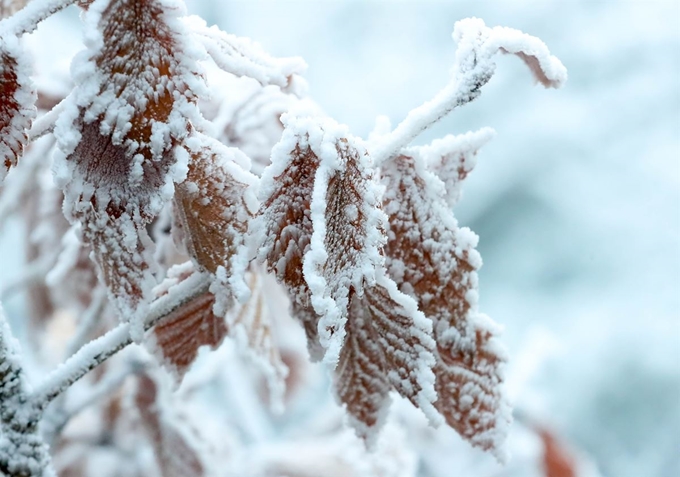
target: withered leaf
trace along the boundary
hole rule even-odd
[[[386,249],[390,273],[402,290],[412,295],[425,315],[433,321],[437,347],[435,372],[438,401],[434,404],[450,425],[475,446],[498,451],[505,437],[508,421],[507,406],[499,388],[502,380],[501,367],[506,357],[497,343],[495,327],[491,321],[477,310],[478,284],[477,270],[481,265],[481,259],[475,248],[478,239],[470,230],[459,228],[444,198],[444,185],[431,173],[426,170],[421,157],[400,155],[385,166],[383,172],[388,191],[385,202],[385,209],[390,218],[389,240]]]
[[[250,220],[256,209],[256,199],[251,187],[257,183],[257,178],[245,170],[238,162],[248,160],[236,149],[226,147],[214,140],[197,133],[184,143],[190,155],[187,179],[178,186],[175,198],[175,212],[180,222],[187,251],[201,269],[212,273],[222,285],[212,288],[218,299],[218,314],[223,315],[231,308],[234,295],[241,300],[246,299],[248,294],[244,279],[248,259],[245,241]]]
[[[28,143],[28,133],[36,113],[35,103],[36,99],[36,94],[29,76],[29,68],[16,36],[0,36],[0,184],[3,180],[10,168],[16,165],[19,159]]]
[[[88,51],[73,68],[77,87],[54,130],[63,156],[55,158],[57,177],[65,192],[65,210],[71,219],[82,221],[84,239],[91,243],[103,279],[123,319],[133,319],[132,332],[140,340],[144,330],[137,322],[150,296],[150,290],[154,283],[153,264],[146,227],[171,197],[173,181],[180,178],[175,168],[176,158],[172,150],[187,134],[197,91],[202,87],[195,59],[185,50],[186,40],[182,27],[175,17],[181,13],[174,3],[155,0],[120,0],[92,4],[85,15],[88,19]]]
[[[173,311],[152,329],[148,345],[159,360],[174,376],[179,383],[197,357],[199,350],[202,346],[207,346],[213,349],[217,348],[227,335],[227,326],[224,318],[214,314],[213,310],[215,298],[211,292],[205,292]],[[162,296],[168,292],[169,287],[189,277],[193,272],[193,267],[189,264],[172,267],[168,272],[168,278],[156,290],[157,296]]]

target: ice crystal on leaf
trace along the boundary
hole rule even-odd
[[[198,355],[199,349],[203,346],[207,346],[213,349],[220,345],[227,334],[227,329],[224,317],[217,316],[213,311],[215,297],[210,291],[197,296],[171,312],[167,317],[152,330],[149,345],[153,352],[178,381],[181,381],[184,375]],[[170,287],[185,279],[194,272],[191,262],[171,268],[168,272],[168,277],[154,291],[159,297],[168,293]]]
[[[26,58],[17,38],[11,35],[0,35],[0,184],[3,181],[9,169],[16,164],[28,142],[28,132],[36,113],[35,105],[36,97],[30,77],[30,73]]]
[[[123,318],[136,320],[142,313],[153,282],[153,259],[150,253],[151,244],[145,229],[173,194],[173,180],[183,179],[176,169],[176,159],[172,149],[188,134],[190,118],[194,117],[195,91],[201,88],[200,75],[195,63],[195,54],[177,17],[182,11],[182,4],[173,0],[98,0],[90,5],[85,16],[87,50],[77,58],[73,68],[76,88],[65,111],[60,117],[55,131],[63,157],[56,160],[57,176],[65,190],[65,208],[71,217],[83,223],[83,237],[91,244],[103,278]],[[141,326],[134,326],[132,332],[141,339]]]
[[[179,221],[187,250],[200,269],[211,273],[216,279],[213,289],[218,299],[215,312],[222,316],[231,308],[234,296],[241,301],[247,299],[248,289],[244,281],[248,260],[245,239],[250,218],[257,209],[255,193],[257,177],[247,172],[250,167],[249,159],[237,149],[225,147],[219,142],[197,133],[186,140],[184,144],[190,157],[186,180],[178,186],[175,198],[175,212]]]
[[[386,252],[389,258],[389,269],[402,290],[417,299],[419,307],[434,324],[434,336],[437,343],[437,363],[434,369],[438,399],[435,405],[449,424],[473,444],[486,449],[498,449],[503,439],[507,425],[506,405],[500,393],[501,374],[500,366],[506,358],[496,342],[495,327],[477,311],[478,287],[477,269],[481,266],[481,259],[475,248],[478,238],[468,229],[459,227],[445,199],[444,184],[431,172],[426,169],[422,158],[415,149],[411,155],[400,155],[383,167],[383,179],[386,184],[385,210],[389,215],[390,229]]]
[[[0,0],[0,16],[24,7],[0,24],[0,181],[14,165],[13,183],[5,188],[0,203],[0,226],[11,211],[25,210],[33,272],[24,281],[41,287],[47,303],[39,311],[44,326],[66,309],[76,316],[77,329],[68,347],[81,348],[30,393],[23,381],[23,368],[0,310],[0,474],[49,476],[49,455],[37,427],[44,412],[49,412],[48,445],[70,418],[66,393],[75,382],[129,344],[146,338],[146,345],[181,386],[177,392],[192,400],[192,383],[225,378],[221,363],[186,376],[203,348],[219,349],[213,357],[231,349],[221,345],[228,335],[256,362],[267,381],[271,407],[280,410],[288,371],[277,345],[286,342],[277,307],[286,305],[303,326],[310,357],[329,366],[336,395],[356,433],[374,449],[395,393],[419,408],[433,426],[446,423],[473,445],[505,458],[502,447],[510,417],[502,389],[504,360],[498,327],[478,309],[478,271],[482,263],[475,233],[459,226],[451,210],[461,196],[461,184],[474,167],[478,150],[495,134],[489,129],[440,139],[427,146],[411,147],[413,139],[449,112],[477,98],[493,74],[497,53],[514,54],[526,63],[540,84],[558,88],[566,79],[566,70],[538,39],[507,28],[488,28],[478,18],[458,22],[453,33],[458,46],[450,83],[430,101],[412,110],[394,130],[383,128],[366,142],[323,114],[304,94],[303,61],[297,58],[273,58],[251,40],[230,35],[185,14],[183,0],[34,0],[29,3]],[[205,450],[167,397],[160,378],[143,359],[109,379],[106,365],[83,404],[90,405],[136,373],[132,404],[155,454],[158,470],[163,476],[214,475]],[[34,30],[39,22],[75,2],[83,9],[86,48],[72,63],[74,91],[33,124],[35,98],[26,59],[17,36]],[[206,70],[229,78],[224,94],[207,97],[201,62],[212,60],[215,66]],[[56,141],[54,180],[44,187],[39,177],[51,167],[44,159]],[[93,341],[86,341],[106,323],[114,308],[123,322]],[[125,422],[117,394],[115,416],[105,421],[110,428]],[[298,349],[289,363],[292,381],[299,380]],[[68,222],[54,210],[61,197]],[[245,419],[241,432],[259,426]],[[254,155],[256,175],[243,149]],[[142,461],[129,467],[143,473]]]

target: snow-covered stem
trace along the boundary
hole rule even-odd
[[[52,15],[76,2],[78,0],[32,0],[22,9],[7,19],[0,21],[0,36],[9,34],[18,36],[27,33],[31,33],[37,28],[38,24]]]
[[[476,99],[481,94],[481,88],[492,78],[496,65],[492,58],[499,52],[516,55],[528,65],[536,80],[546,87],[559,88],[567,79],[566,69],[556,57],[552,56],[544,43],[539,39],[513,29],[501,27],[488,28],[481,19],[469,18],[456,23],[453,35],[458,44],[451,82],[432,99],[410,111],[406,118],[390,133],[384,136],[372,152],[376,164],[380,164],[398,154],[401,149],[411,143],[414,138],[455,109]]]
[[[104,379],[99,382],[86,393],[85,396],[66,406],[62,402],[58,409],[52,411],[52,406],[48,416],[46,413],[42,427],[44,440],[51,445],[64,428],[73,417],[90,406],[99,402],[109,396],[122,385],[125,380],[132,374],[138,373],[145,368],[145,364],[136,360],[128,363],[125,367],[114,373],[105,375]],[[60,398],[65,395],[59,395]]]
[[[68,97],[61,101],[50,110],[33,122],[33,124],[28,134],[31,141],[38,139],[43,136],[52,132],[54,128],[55,123],[59,116],[63,111],[68,98]]]
[[[129,323],[122,323],[99,338],[88,343],[51,373],[45,379],[37,388],[33,394],[33,402],[36,407],[42,410],[54,399],[89,372],[97,367],[109,358],[132,343]],[[152,304],[144,321],[144,330],[149,330],[170,313],[198,296],[207,292],[210,284],[209,276],[205,274],[196,274],[171,288],[168,294],[161,297]]]

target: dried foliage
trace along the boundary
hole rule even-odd
[[[35,115],[35,107],[36,95],[27,72],[28,68],[25,59],[18,42],[15,38],[2,36],[0,31],[0,184],[3,181],[9,169],[16,164],[28,142],[28,133]],[[0,8],[0,19],[4,9],[13,7],[9,6]]]
[[[23,387],[22,369],[4,320],[0,315],[0,429],[12,446],[0,445],[0,471],[13,475],[42,476],[50,464],[37,424],[47,414],[46,439],[52,441],[79,411],[70,409],[70,387],[92,369],[99,371],[74,400],[84,408],[99,402],[100,438],[117,463],[111,475],[211,476],[220,452],[207,452],[203,437],[212,431],[207,417],[198,436],[181,411],[202,412],[186,404],[206,382],[219,393],[230,378],[242,387],[244,376],[228,378],[225,361],[191,374],[202,348],[228,354],[230,336],[256,365],[269,386],[268,405],[281,412],[286,382],[302,381],[301,351],[281,353],[289,314],[303,325],[309,355],[332,370],[335,393],[356,433],[376,452],[398,457],[399,465],[391,467],[359,452],[364,468],[322,445],[321,454],[338,462],[313,475],[336,475],[343,470],[387,477],[414,474],[416,466],[401,445],[376,446],[395,393],[409,401],[435,425],[446,423],[470,443],[502,458],[510,411],[502,392],[504,355],[495,324],[478,310],[478,271],[481,265],[475,233],[459,226],[451,210],[460,196],[461,183],[473,168],[477,151],[493,135],[489,129],[442,139],[424,147],[408,147],[413,139],[445,114],[475,99],[494,71],[497,52],[517,54],[545,87],[557,87],[567,78],[563,67],[539,40],[509,29],[491,28],[474,19],[458,23],[453,35],[459,44],[451,82],[433,100],[413,110],[397,128],[367,142],[323,114],[304,95],[304,62],[298,58],[273,58],[250,39],[232,36],[185,14],[183,0],[36,0],[0,25],[0,180],[16,165],[15,182],[0,195],[0,227],[10,213],[26,210],[34,272],[25,281],[40,300],[33,323],[48,326],[59,318],[76,326],[64,350],[76,353],[31,392]],[[18,36],[35,29],[38,22],[74,2],[84,9],[85,49],[73,62],[74,91],[33,124],[36,96]],[[206,94],[204,63],[210,61],[230,79],[250,80],[250,93],[234,100],[230,90],[215,101]],[[177,397],[170,399],[159,374],[137,348],[136,360],[99,366],[120,350],[143,339],[157,361],[176,377]],[[56,446],[63,475],[86,475],[93,448],[66,437]],[[265,459],[262,472],[303,474],[310,471],[283,459]],[[133,447],[151,445],[155,461],[150,467]],[[115,311],[122,323],[93,341]],[[24,3],[1,1],[0,16],[14,12]],[[228,431],[212,429],[215,440],[228,440]],[[233,433],[247,435],[254,422],[247,422]],[[124,443],[125,430],[141,430],[134,439]],[[29,145],[29,136],[54,136]],[[57,139],[53,165],[46,159]],[[255,167],[242,150],[253,152]],[[241,408],[258,405],[254,402],[238,402]]]

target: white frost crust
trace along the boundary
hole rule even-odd
[[[16,63],[13,71],[16,76],[19,87],[10,100],[16,102],[19,108],[10,120],[7,128],[0,130],[1,135],[0,140],[0,185],[4,180],[8,171],[4,168],[5,159],[14,156],[12,149],[24,149],[20,146],[25,143],[25,136],[29,131],[37,113],[36,104],[37,94],[31,76],[32,70],[30,57],[23,49],[18,38],[10,34],[0,35],[0,78],[8,66],[2,60],[4,56],[8,57]],[[10,98],[0,98],[4,104]]]
[[[194,16],[185,18],[185,23],[190,30],[202,44],[208,54],[219,68],[238,77],[243,76],[249,77],[254,79],[264,86],[269,85],[276,85],[284,89],[291,89],[295,92],[304,90],[304,83],[298,84],[303,80],[298,76],[306,70],[307,66],[303,59],[298,57],[284,58],[275,58],[266,53],[262,47],[248,38],[240,37],[223,32],[216,26],[208,27],[202,18]]]
[[[435,140],[429,145],[405,149],[404,154],[409,155],[419,155],[424,161],[427,168],[435,173],[445,184],[446,193],[445,197],[449,207],[454,207],[459,201],[462,196],[462,182],[477,164],[477,151],[497,135],[492,128],[485,127],[480,130],[459,135],[448,135],[443,138]]]
[[[196,98],[207,93],[197,61],[205,59],[204,51],[192,38],[178,17],[186,12],[181,0],[154,0],[154,7],[162,11],[159,21],[170,34],[173,44],[172,53],[160,48],[140,51],[139,65],[129,65],[136,71],[133,76],[122,78],[111,61],[103,63],[102,70],[97,64],[107,47],[101,29],[102,16],[109,7],[115,7],[109,0],[95,0],[83,16],[86,49],[75,57],[72,64],[72,75],[77,88],[65,101],[54,131],[58,146],[54,159],[55,182],[64,190],[64,213],[70,221],[84,220],[84,231],[87,236],[99,236],[102,245],[95,251],[102,256],[116,256],[118,261],[127,261],[137,267],[118,270],[139,288],[142,297],[133,299],[122,289],[110,289],[109,293],[123,319],[131,321],[131,330],[136,340],[141,340],[143,333],[142,319],[146,311],[155,279],[153,275],[153,244],[144,230],[144,225],[161,211],[174,194],[174,183],[185,178],[186,163],[174,163],[175,156],[170,149],[171,140],[180,140],[186,136],[188,120],[202,121],[194,102]],[[80,144],[84,126],[99,121],[100,141],[109,141],[125,151],[125,160],[130,161],[129,171],[118,177],[88,177],[71,156]],[[146,145],[128,137],[134,116],[156,93],[149,65],[155,64],[165,55],[171,55],[172,77],[161,85],[173,97],[172,109],[166,122],[150,120],[151,134]],[[167,167],[158,187],[150,187],[144,177],[143,164],[149,161],[164,161]],[[116,221],[121,237],[107,231],[107,208],[110,203],[126,210]],[[122,43],[136,41],[133,32],[115,31]],[[92,198],[99,204],[93,211]],[[146,150],[149,157],[141,155]]]
[[[481,19],[469,18],[456,22],[452,37],[457,43],[456,57],[452,69],[452,80],[435,97],[409,112],[406,118],[389,134],[373,147],[372,153],[377,164],[380,164],[396,155],[418,135],[456,108],[478,98],[482,86],[487,83],[494,73],[496,65],[492,58],[499,52],[516,54],[528,65],[536,80],[546,87],[560,88],[567,80],[566,68],[555,56],[551,55],[545,44],[539,39],[516,30],[502,27],[488,28]]]
[[[386,275],[385,271],[381,267],[376,274],[377,280],[376,284],[385,288],[388,292],[390,297],[405,313],[412,321],[410,332],[411,337],[415,338],[418,357],[412,368],[417,370],[416,381],[421,388],[415,397],[418,407],[424,414],[432,425],[436,427],[444,423],[443,417],[436,409],[433,404],[437,399],[437,394],[435,390],[435,376],[432,369],[436,362],[433,352],[436,347],[436,343],[432,337],[433,327],[432,321],[423,314],[418,308],[417,302],[411,297],[399,291],[395,282]],[[399,379],[397,370],[389,370],[388,375],[393,374]]]
[[[386,217],[378,208],[383,189],[369,176],[374,166],[362,143],[350,134],[348,128],[329,119],[313,118],[295,118],[289,115],[285,119],[286,130],[294,131],[298,138],[307,137],[308,145],[319,159],[319,166],[316,172],[310,207],[310,214],[313,230],[309,249],[304,258],[303,273],[311,294],[312,307],[320,317],[318,327],[320,344],[327,350],[323,361],[336,365],[344,340],[350,287],[362,294],[364,282],[371,284],[375,282],[375,268],[383,265],[384,259],[378,251],[385,241],[382,231],[386,223]],[[327,217],[327,202],[328,184],[332,178],[346,173],[346,160],[342,159],[341,154],[351,155],[357,162],[356,166],[362,175],[363,182],[357,185],[362,195],[361,214],[366,220],[365,228],[359,231],[348,225],[347,233],[359,233],[366,247],[358,255],[356,263],[349,263],[333,276],[335,283],[329,283],[324,273],[328,258],[328,252],[325,246],[328,220],[351,221],[351,216],[359,216],[359,210],[344,208],[348,218]],[[277,172],[272,167],[270,173]]]

